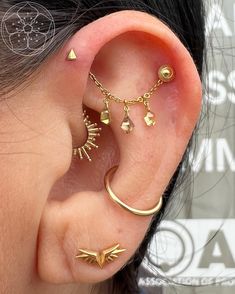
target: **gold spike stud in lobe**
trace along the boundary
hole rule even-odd
[[[99,252],[87,250],[88,249],[78,249],[79,253],[74,257],[78,259],[82,259],[86,262],[90,264],[95,264],[102,268],[104,267],[105,263],[113,262],[118,256],[118,254],[122,253],[122,252],[126,251],[126,249],[122,249],[120,248],[120,244],[117,244],[109,248]]]
[[[76,54],[74,50],[75,49],[71,49],[67,56],[67,60],[72,61],[76,60],[77,58]]]
[[[84,160],[84,156],[90,163],[92,161],[90,155],[87,153],[93,148],[98,148],[98,145],[95,144],[96,138],[100,136],[100,130],[101,132],[102,128],[97,127],[97,123],[91,123],[93,122],[89,121],[89,117],[90,116],[86,115],[86,111],[84,111],[83,114],[85,126],[86,126],[88,135],[87,134],[87,139],[84,145],[80,147],[77,147],[73,148],[73,155],[75,156],[79,156],[80,160]]]

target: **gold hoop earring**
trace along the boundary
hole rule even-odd
[[[87,129],[87,139],[83,146],[73,148],[73,155],[75,156],[79,156],[81,161],[82,160],[83,160],[85,155],[85,158],[90,162],[92,161],[91,158],[88,153],[92,148],[98,148],[98,146],[99,145],[95,144],[96,138],[100,136],[100,131],[103,129],[97,127],[97,123],[93,123],[89,120],[89,116],[87,115],[85,109],[83,113],[83,118],[85,125]]]
[[[142,216],[149,216],[154,214],[160,211],[161,208],[163,203],[162,197],[160,197],[160,199],[156,206],[153,207],[153,208],[146,210],[142,210],[133,208],[129,206],[120,200],[112,190],[110,184],[110,176],[115,172],[118,167],[119,166],[114,166],[107,172],[104,178],[105,187],[111,199],[117,204],[129,212],[135,215]]]

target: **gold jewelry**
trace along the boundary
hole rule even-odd
[[[127,249],[119,249],[120,245],[118,243],[110,248],[100,251],[101,252],[92,251],[85,249],[78,249],[80,253],[81,254],[76,255],[75,258],[80,258],[90,264],[96,264],[102,268],[106,262],[111,262],[115,260],[118,256],[118,254],[125,251]]]
[[[91,121],[89,121],[89,116],[87,115],[85,109],[83,113],[83,118],[85,125],[86,126],[88,135],[87,134],[87,139],[84,145],[80,147],[77,147],[73,148],[73,155],[75,156],[79,155],[79,156],[81,160],[85,157],[84,156],[90,161],[92,161],[88,153],[92,148],[98,148],[98,145],[95,144],[96,138],[100,136],[100,134],[99,132],[103,129],[97,127],[97,123],[91,123]]]
[[[67,60],[69,61],[73,61],[77,59],[76,53],[75,53],[74,49],[71,49],[67,56]]]
[[[160,199],[157,205],[152,208],[148,210],[141,210],[133,208],[129,206],[120,200],[115,194],[112,190],[110,184],[110,176],[115,172],[118,167],[119,166],[114,166],[107,172],[104,179],[105,187],[111,199],[120,206],[129,212],[130,212],[133,214],[140,216],[147,216],[152,215],[160,211],[163,202],[162,197]]]
[[[130,118],[129,113],[129,106],[139,103],[143,103],[145,107],[146,111],[146,116],[145,114],[144,120],[147,126],[153,126],[156,124],[155,115],[150,108],[150,99],[154,92],[164,83],[170,82],[174,79],[175,75],[174,71],[172,67],[168,65],[164,65],[159,68],[158,73],[158,80],[150,90],[143,95],[131,100],[127,99],[121,99],[113,95],[105,88],[103,86],[97,79],[93,73],[89,73],[90,78],[94,81],[96,85],[100,90],[104,97],[103,101],[105,105],[100,115],[101,122],[109,126],[111,122],[111,117],[109,109],[109,102],[113,101],[117,103],[121,103],[124,104],[124,118],[121,124],[122,130],[126,133],[130,133],[134,128],[134,124]]]

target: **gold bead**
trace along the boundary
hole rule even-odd
[[[150,111],[149,110],[144,118],[145,122],[147,126],[154,126],[156,123],[155,118],[155,114],[152,112]]]
[[[158,72],[159,79],[164,82],[169,82],[173,80],[175,76],[173,68],[167,65],[162,65],[164,66],[161,66]]]

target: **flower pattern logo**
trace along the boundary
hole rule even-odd
[[[26,1],[15,5],[10,8],[5,14],[2,20],[1,25],[1,32],[2,38],[7,47],[15,53],[21,55],[27,56],[36,55],[40,53],[48,47],[52,41],[55,33],[55,26],[53,18],[49,11],[43,6],[33,2]]]

